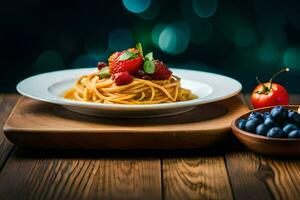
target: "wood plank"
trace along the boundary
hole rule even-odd
[[[164,159],[162,164],[163,168],[163,193],[165,199],[233,199],[230,183],[228,177],[224,160],[222,156],[200,156],[196,158],[176,158]]]
[[[287,159],[264,156],[249,152],[237,152],[226,155],[226,160],[228,172],[232,186],[233,191],[236,199],[300,199],[300,160],[287,158]]]
[[[3,130],[3,126],[11,111],[16,102],[19,97],[18,95],[0,95],[0,171],[1,171],[9,154],[9,153],[13,146],[13,144],[8,141],[4,135]]]
[[[245,151],[247,152],[238,152],[226,154],[226,163],[229,176],[231,184],[235,199],[263,199],[265,200],[272,199],[272,193],[271,195],[265,181],[273,178],[274,174],[266,165],[262,165],[260,158],[257,154],[251,152]]]
[[[160,159],[154,158],[147,158],[123,157],[121,152],[115,154],[121,157],[115,157],[108,153],[102,157],[102,152],[93,152],[89,151],[84,153],[80,152],[70,151],[67,154],[62,151],[52,153],[48,151],[40,151],[33,150],[28,153],[27,150],[17,149],[9,159],[5,167],[0,175],[0,199],[73,199],[161,199],[161,172]]]
[[[277,199],[300,199],[300,161],[298,160],[282,159],[277,159],[270,157],[261,156],[261,165],[267,168],[273,174],[273,178],[271,179],[266,179],[266,183],[274,198]]]

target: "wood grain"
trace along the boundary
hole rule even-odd
[[[230,183],[228,177],[224,160],[222,156],[206,156],[198,158],[184,158],[168,159],[164,159],[162,164],[163,168],[163,187],[164,191],[163,193],[165,199],[233,199],[232,194]]]
[[[161,199],[161,175],[160,160],[155,158],[147,158],[143,159],[137,158],[103,158],[96,156],[85,158],[80,157],[78,158],[64,156],[60,158],[55,154],[47,158],[47,153],[39,153],[39,157],[31,157],[23,153],[19,148],[10,158],[7,163],[0,176],[0,199],[4,199],[8,200],[13,199],[80,199]],[[33,151],[28,155],[37,155]],[[91,152],[85,155],[96,155]],[[19,153],[24,155],[18,155]]]
[[[264,156],[249,152],[239,152],[226,155],[226,160],[228,172],[232,184],[232,188],[236,199],[300,199],[300,161],[287,158],[286,159],[273,157]]]
[[[21,98],[12,114],[5,125],[5,135],[15,144],[32,147],[51,148],[80,148],[84,149],[111,148],[123,149],[146,148],[186,148],[205,147],[216,143],[223,139],[230,130],[231,119],[238,116],[249,110],[239,96],[237,96],[229,99],[211,104],[202,105],[191,111],[186,113],[170,117],[139,119],[108,119],[83,115],[66,110],[59,106],[25,98]]]
[[[274,173],[266,166],[261,164],[259,155],[249,152],[238,152],[234,153],[226,154],[226,163],[231,184],[235,199],[254,199],[252,200],[261,199],[267,200],[272,198],[272,194],[270,194],[268,187],[266,184],[266,179],[273,179]]]
[[[266,167],[269,171],[273,173],[274,176],[273,179],[266,179],[265,181],[274,198],[277,199],[300,199],[300,161],[298,160],[282,159],[276,159],[274,158],[261,156],[261,165]]]
[[[17,95],[0,95],[0,171],[1,171],[10,152],[13,146],[14,145],[5,138],[3,131],[3,126],[13,107],[19,96]]]

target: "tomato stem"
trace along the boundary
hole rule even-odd
[[[262,91],[258,91],[256,92],[260,94],[269,92],[269,88],[262,83],[259,79],[257,75],[256,78],[256,79],[258,83],[262,85],[263,89]]]
[[[270,83],[270,85],[268,89],[271,90],[272,88],[273,79],[279,75],[280,74],[284,72],[288,72],[289,70],[289,68],[287,67],[285,68],[284,68],[277,72],[271,77],[269,81]]]

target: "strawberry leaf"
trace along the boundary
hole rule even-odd
[[[155,63],[154,65],[153,61],[148,60],[144,62],[143,69],[147,74],[153,74],[155,71]]]
[[[122,54],[119,58],[120,61],[132,59],[138,57],[138,53],[128,51],[124,51],[126,52]]]
[[[146,54],[145,58],[146,62],[148,59],[148,61],[152,61],[153,59],[153,53],[152,52],[148,52],[150,53]]]
[[[110,77],[109,67],[105,67],[103,68],[99,71],[99,75],[101,79],[102,78]]]
[[[136,48],[140,54],[141,55],[143,56],[143,51],[141,43],[137,43],[136,46]]]

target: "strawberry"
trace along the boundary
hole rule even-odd
[[[121,85],[125,85],[131,83],[133,81],[133,77],[126,71],[124,72],[119,72],[112,75],[112,79],[115,81],[116,85],[120,86]]]
[[[100,70],[105,67],[107,66],[105,62],[98,62],[97,66],[98,70]]]
[[[135,48],[131,48],[121,52],[117,52],[111,55],[108,60],[109,60],[110,73],[113,74],[126,71],[130,74],[132,75],[136,73],[140,68],[141,70],[144,60],[143,62],[143,57],[140,52],[136,49]]]
[[[168,65],[166,65],[161,61],[157,60],[153,60],[153,62],[155,66],[155,71],[154,73],[150,75],[153,80],[165,80],[169,79],[172,74],[172,71],[169,70],[167,66]]]

